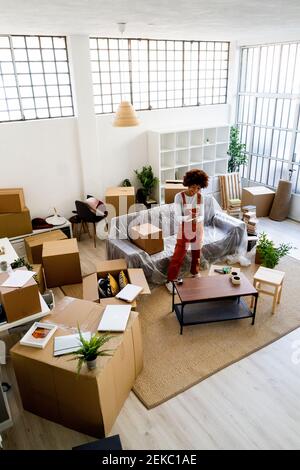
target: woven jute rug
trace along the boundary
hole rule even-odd
[[[220,370],[280,338],[300,326],[299,284],[300,274],[300,262],[293,258],[286,256],[276,268],[286,273],[281,300],[275,314],[271,313],[273,297],[263,295],[259,296],[255,325],[251,326],[252,319],[246,319],[190,326],[184,327],[183,335],[179,335],[179,324],[175,315],[171,310],[171,296],[163,285],[154,289],[151,296],[143,296],[138,306],[143,336],[144,352],[144,367],[135,384],[133,390],[137,396],[148,409],[152,408],[175,396]],[[248,268],[241,268],[250,281],[259,266],[253,264]]]

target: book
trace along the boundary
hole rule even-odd
[[[107,305],[105,309],[102,317],[98,327],[98,331],[122,332],[125,331],[131,310],[131,305]]]
[[[20,344],[37,348],[44,349],[50,339],[57,329],[57,325],[49,323],[43,322],[35,322],[23,337],[20,341]]]
[[[54,351],[53,355],[58,356],[62,355],[69,354],[78,350],[81,346],[79,334],[75,334],[62,336],[58,336],[54,338]],[[89,341],[91,337],[91,333],[89,332],[83,332],[82,335],[84,339]]]
[[[139,294],[143,289],[143,287],[134,285],[132,284],[127,284],[115,297],[122,300],[129,302],[133,302]]]

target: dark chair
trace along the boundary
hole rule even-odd
[[[81,234],[83,229],[85,229],[91,237],[88,226],[89,223],[93,224],[93,229],[94,245],[96,248],[96,223],[97,223],[107,217],[107,211],[105,211],[103,216],[98,216],[90,209],[86,203],[78,200],[75,203],[76,209],[76,213],[80,221],[80,227],[78,239],[80,240]]]

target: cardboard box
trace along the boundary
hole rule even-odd
[[[174,202],[175,195],[178,193],[186,190],[186,187],[182,185],[184,184],[178,183],[166,183],[165,186],[165,204],[170,204]]]
[[[139,268],[128,268],[127,263],[125,259],[117,259],[113,260],[109,260],[97,262],[95,267],[97,274],[97,278],[104,277],[109,273],[113,275],[117,281],[118,280],[118,276],[121,270],[123,270],[127,277],[130,283],[138,286],[142,286],[143,288],[141,295],[145,295],[151,294],[151,292],[143,270]],[[100,298],[100,303],[102,300]]]
[[[22,288],[16,288],[2,287],[2,283],[10,276],[6,273],[0,273],[0,302],[3,306],[6,314],[7,322],[12,322],[34,314],[42,311],[41,306],[38,285],[32,277]]]
[[[115,209],[115,214],[110,214],[109,206],[107,209],[110,216],[116,216],[123,215],[128,213],[130,207],[135,204],[135,192],[134,187],[111,187],[106,190],[105,199],[106,204],[111,204]]]
[[[23,190],[22,188],[10,188],[8,189],[0,189],[0,213],[15,213],[22,212],[25,208],[25,202]]]
[[[60,230],[51,231],[42,233],[28,237],[24,239],[27,258],[29,263],[42,264],[42,253],[43,243],[48,241],[63,240],[68,238],[67,235]]]
[[[0,213],[0,238],[5,237],[15,237],[20,235],[24,235],[32,232],[32,227],[30,213],[26,207],[25,209],[18,213],[12,213],[14,212],[4,214]]]
[[[81,283],[74,284],[61,286],[61,289],[65,296],[71,297],[83,300],[88,300],[94,302],[99,302],[99,294],[97,282],[97,275],[98,274],[94,273],[83,278]]]
[[[266,187],[260,186],[256,186],[258,187],[253,187],[243,188],[242,195],[242,206],[252,205],[256,207],[256,216],[261,217],[268,216],[272,206],[275,194],[275,192]]]
[[[35,279],[38,285],[39,290],[42,295],[45,291],[45,285],[44,274],[43,269],[41,264],[33,264],[32,267],[34,272],[36,272],[36,274]]]
[[[10,351],[24,409],[42,417],[91,436],[102,437],[109,434],[116,419],[143,365],[142,341],[138,313],[131,312],[127,327],[124,333],[117,334],[104,346],[112,350],[112,356],[97,358],[97,368],[89,372],[85,364],[78,376],[76,370],[77,361],[70,361],[70,355],[58,357],[53,357],[53,344],[55,336],[73,333],[73,329],[77,327],[77,322],[81,327],[82,331],[96,332],[104,310],[100,305],[87,301],[65,298],[46,320],[59,325],[54,335],[44,349],[38,349],[16,344]]]
[[[82,282],[82,278],[79,254],[77,240],[73,238],[69,239],[45,242],[43,245],[42,260],[47,288],[63,286],[61,285],[73,284]]]
[[[164,243],[162,231],[161,229],[149,223],[146,223],[130,228],[130,240],[136,245],[146,252],[151,255],[160,252],[164,250]]]

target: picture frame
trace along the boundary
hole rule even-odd
[[[57,325],[45,322],[35,322],[23,337],[20,341],[20,345],[35,347],[35,348],[44,349],[47,344],[57,329]]]

